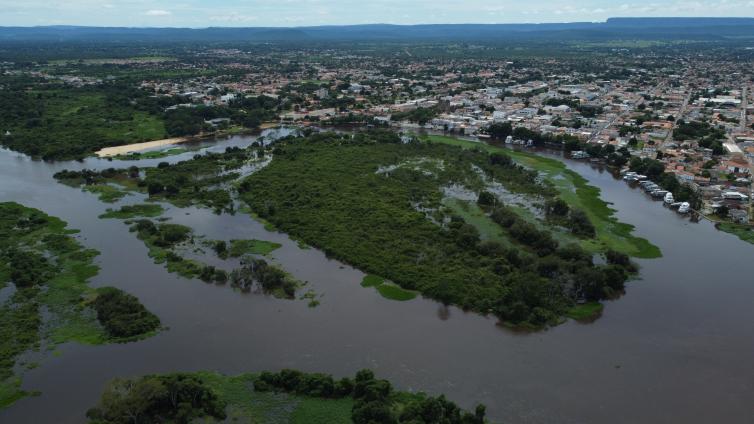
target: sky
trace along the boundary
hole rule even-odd
[[[754,0],[710,0],[706,1],[670,0],[659,2],[655,0],[528,0],[359,0],[355,1],[337,0],[69,0],[61,1],[39,0],[0,0],[0,26],[73,25],[147,27],[186,27],[233,26],[238,27],[261,26],[295,26],[379,23],[406,24],[439,23],[522,23],[603,21],[608,18],[621,16],[642,17],[648,16],[671,17],[679,16],[726,17],[754,16]]]

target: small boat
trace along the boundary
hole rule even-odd
[[[667,190],[663,190],[659,189],[654,191],[653,191],[650,193],[652,197],[657,198],[663,198],[669,193]]]
[[[587,152],[583,151],[573,151],[571,154],[571,158],[574,159],[586,159],[590,158],[590,156]]]
[[[669,192],[665,195],[664,199],[664,203],[669,205],[674,203],[675,200],[673,194]]]
[[[678,212],[682,214],[685,214],[689,212],[690,210],[690,204],[687,202],[682,202],[679,208]]]

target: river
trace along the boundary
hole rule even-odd
[[[192,226],[199,233],[215,239],[254,238],[278,242],[284,246],[272,253],[273,259],[323,297],[320,306],[310,309],[305,300],[289,301],[257,294],[241,294],[229,288],[181,278],[152,263],[146,248],[121,221],[96,218],[108,207],[91,194],[56,183],[51,174],[61,169],[129,166],[135,163],[90,159],[80,162],[46,164],[6,150],[0,151],[0,201],[16,201],[64,219],[79,230],[82,243],[101,252],[96,261],[102,269],[92,285],[113,285],[134,294],[170,328],[151,339],[134,343],[103,346],[62,345],[59,355],[46,354],[39,367],[24,373],[23,388],[42,391],[41,396],[24,399],[0,413],[1,423],[81,423],[86,409],[94,405],[105,383],[111,378],[172,371],[214,370],[231,374],[287,367],[345,376],[367,367],[402,389],[440,393],[468,408],[478,401],[487,404],[490,418],[508,423],[754,423],[754,262],[753,247],[705,222],[691,223],[591,163],[568,161],[568,165],[602,190],[604,199],[614,204],[619,220],[636,225],[636,233],[662,248],[664,258],[641,261],[641,280],[629,282],[626,295],[607,304],[603,316],[591,324],[569,322],[543,332],[518,335],[497,326],[495,320],[419,298],[408,302],[389,301],[359,284],[364,274],[313,249],[303,249],[285,235],[269,232],[247,215],[217,215],[206,209],[168,207],[167,215],[175,222]],[[212,149],[249,145],[254,136],[238,136],[219,141]],[[162,159],[138,162],[142,166],[187,159],[195,152]],[[139,196],[128,196],[119,203],[137,203]]]

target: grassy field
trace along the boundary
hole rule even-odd
[[[84,186],[83,190],[97,195],[100,201],[107,203],[114,203],[120,200],[126,196],[130,194],[130,193],[112,185],[106,184],[100,185],[94,185]]]
[[[381,277],[373,275],[367,275],[362,279],[361,286],[364,287],[374,287],[385,299],[400,301],[406,301],[414,299],[419,294],[415,291],[407,290],[391,282],[387,281]]]
[[[719,230],[735,235],[740,239],[749,243],[754,244],[754,227],[729,223],[720,223],[716,226]]]
[[[568,169],[561,161],[543,157],[530,153],[516,151],[502,147],[492,146],[485,143],[459,139],[453,137],[432,135],[421,137],[425,140],[437,143],[449,144],[469,148],[477,148],[491,152],[497,152],[509,155],[519,164],[538,171],[558,190],[561,198],[571,206],[585,211],[597,230],[597,240],[586,240],[582,242],[582,247],[594,253],[611,249],[639,258],[656,258],[661,257],[660,249],[651,244],[648,240],[631,235],[634,227],[629,224],[619,222],[614,216],[614,211],[600,197],[600,190],[588,184],[587,180],[574,171]]]
[[[107,212],[99,216],[100,219],[129,219],[139,217],[156,217],[162,215],[164,209],[159,204],[137,204],[135,205],[126,205],[117,210],[108,209]]]
[[[568,311],[567,316],[572,319],[579,321],[590,321],[599,317],[602,313],[604,307],[601,303],[595,302],[590,302],[575,306]]]
[[[397,285],[393,283],[384,283],[376,287],[378,291],[384,298],[391,300],[400,301],[407,301],[416,298],[417,292],[409,290],[404,289]]]
[[[221,400],[227,403],[226,412],[228,416],[226,422],[270,424],[287,424],[291,423],[310,424],[351,424],[351,411],[354,402],[352,398],[332,399],[315,398],[284,393],[254,391],[253,383],[257,379],[257,374],[243,374],[235,376],[227,376],[212,372],[200,372],[195,374],[218,395]],[[209,419],[197,421],[204,423],[214,423],[216,420]]]
[[[493,240],[509,246],[512,245],[510,238],[504,233],[503,229],[490,218],[476,203],[453,198],[445,198],[442,203],[453,211],[453,213],[463,218],[468,223],[474,226],[479,232],[482,240]]]
[[[171,149],[151,151],[145,152],[135,152],[131,154],[123,155],[118,155],[112,158],[118,160],[132,160],[157,159],[182,154],[192,150],[185,148],[171,148]]]
[[[239,257],[245,254],[251,254],[266,255],[283,246],[281,244],[273,242],[253,239],[249,240],[230,240],[230,257]]]

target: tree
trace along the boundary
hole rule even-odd
[[[578,209],[574,209],[570,211],[569,222],[569,226],[574,234],[584,237],[593,237],[597,234],[594,226],[589,219],[587,215],[584,211]]]
[[[508,122],[503,123],[494,123],[490,125],[487,129],[487,133],[493,138],[498,139],[504,139],[513,133],[513,129],[511,124]]]
[[[570,210],[568,204],[560,198],[557,198],[553,200],[548,200],[545,204],[545,211],[547,216],[563,217],[567,216]]]
[[[487,191],[482,191],[479,195],[477,202],[480,206],[484,207],[487,206],[493,206],[497,203],[497,199],[495,195]]]
[[[724,218],[728,216],[729,212],[729,210],[728,206],[724,205],[723,205],[718,208],[717,209],[716,214],[719,216]]]
[[[93,307],[96,311],[98,320],[112,337],[123,338],[139,336],[146,334],[159,328],[160,324],[159,318],[149,311],[133,296],[113,287],[104,287],[97,290],[97,297],[93,303]]]
[[[216,253],[221,259],[226,259],[228,255],[227,243],[223,240],[218,240],[213,243],[213,249]]]
[[[203,417],[210,417],[221,420],[225,419],[225,403],[219,399],[215,393],[198,378],[187,374],[178,373],[161,376],[147,376],[136,379],[115,379],[108,384],[97,406],[87,411],[87,417],[98,423],[117,424],[143,424],[159,422],[168,422],[187,424]]]

